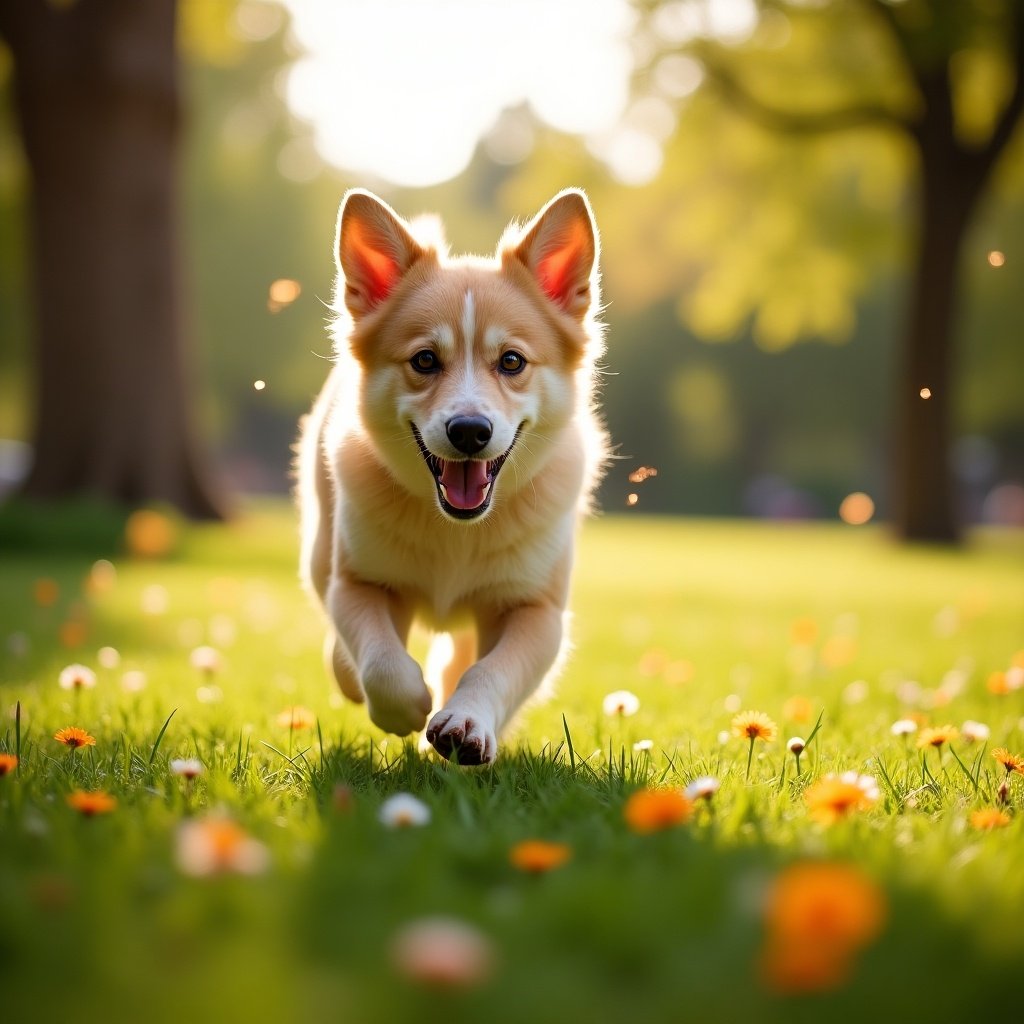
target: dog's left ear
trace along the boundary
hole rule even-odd
[[[526,228],[523,237],[512,252],[529,270],[546,296],[562,310],[578,318],[584,317],[591,303],[591,287],[598,249],[597,234],[591,209],[585,194],[577,189],[567,189],[560,193],[541,210]]]

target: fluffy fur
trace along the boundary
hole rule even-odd
[[[595,361],[602,351],[598,290],[598,237],[588,202],[580,190],[562,191],[524,228],[509,226],[493,259],[448,258],[436,222],[408,224],[373,194],[353,189],[342,201],[337,227],[336,363],[301,431],[299,495],[302,521],[301,573],[331,619],[330,662],[344,695],[368,705],[370,717],[382,729],[402,735],[422,730],[436,704],[425,735],[438,751],[466,765],[494,759],[499,731],[560,660],[576,527],[606,460],[606,436],[594,410]],[[433,696],[405,645],[414,619],[452,637],[451,656]]]

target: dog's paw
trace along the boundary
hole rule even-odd
[[[464,766],[488,764],[494,760],[497,752],[497,741],[493,729],[489,728],[483,717],[469,713],[445,708],[438,712],[431,721],[426,732],[426,738],[441,755]]]
[[[420,667],[402,650],[399,655],[378,657],[361,672],[363,689],[366,695],[369,716],[376,725],[385,731],[404,736],[422,730],[432,707],[432,697],[425,684]]]

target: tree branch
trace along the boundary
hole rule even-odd
[[[729,102],[753,120],[771,130],[794,135],[814,135],[847,130],[870,125],[890,127],[905,131],[910,129],[911,124],[903,115],[880,104],[860,104],[829,110],[801,112],[783,109],[766,103],[751,93],[730,70],[702,55],[705,70],[711,83],[716,86]]]
[[[1024,15],[1016,4],[1010,4],[1012,27],[1010,51],[1015,73],[1015,84],[1009,99],[998,120],[991,136],[980,153],[980,158],[988,170],[993,165],[1010,140],[1024,111]]]

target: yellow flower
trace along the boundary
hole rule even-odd
[[[117,807],[117,800],[108,793],[101,791],[90,791],[76,790],[67,796],[67,804],[84,816],[89,817],[109,813]]]
[[[631,794],[624,806],[624,817],[629,828],[636,833],[645,834],[667,829],[687,821],[693,812],[694,805],[682,791],[670,789],[640,789]]]
[[[744,738],[752,740],[759,739],[770,742],[776,738],[777,732],[776,723],[768,716],[762,712],[756,711],[743,711],[734,717],[731,724],[733,735],[739,738]]]
[[[567,844],[540,840],[525,840],[515,845],[510,851],[509,858],[512,865],[522,871],[535,874],[540,874],[561,866],[571,858],[572,850]]]
[[[970,816],[970,826],[977,830],[992,830],[1009,825],[1012,819],[1008,814],[996,808],[986,808],[972,812]]]
[[[783,718],[788,721],[805,722],[810,721],[813,711],[812,702],[806,696],[794,695],[787,699],[783,705]]]
[[[942,745],[955,739],[959,736],[959,730],[950,724],[939,727],[934,727],[922,729],[918,737],[917,744],[918,749],[924,749],[930,746],[939,749]]]
[[[824,776],[805,790],[804,797],[810,817],[824,824],[831,824],[855,811],[870,809],[878,801],[879,793],[874,777],[859,775],[855,772],[849,772],[839,776],[832,774]]]
[[[1007,774],[1015,771],[1020,772],[1024,772],[1024,757],[1012,753],[1005,748],[999,747],[992,750],[992,755],[1004,768]]]
[[[0,753],[0,778],[13,771],[18,766],[19,760],[16,755],[5,753]]]
[[[95,738],[83,729],[76,727],[67,727],[56,732],[53,738],[58,741],[73,749],[84,746],[92,746],[96,744]]]

